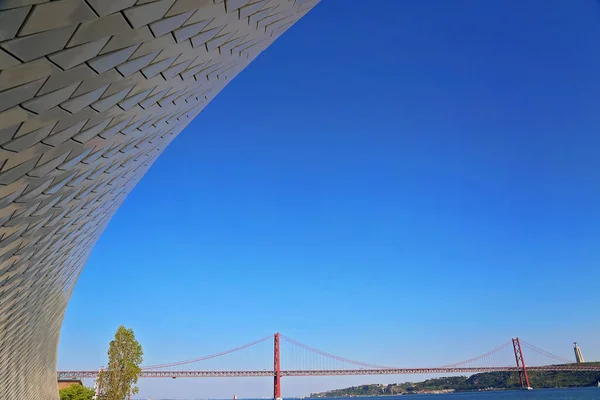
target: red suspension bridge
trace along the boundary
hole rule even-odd
[[[600,371],[600,364],[578,364],[568,359],[551,353],[517,338],[512,339],[486,353],[457,363],[433,367],[394,367],[366,363],[337,356],[311,347],[279,333],[238,347],[218,353],[198,358],[162,364],[150,365],[142,367],[141,378],[204,378],[227,377],[273,377],[274,399],[281,398],[281,377],[363,375],[442,374],[468,374],[485,372],[506,371],[518,373],[522,388],[530,388],[528,371]],[[97,378],[101,371],[58,371],[58,379],[87,378]],[[526,366],[522,348],[530,350],[531,359]],[[241,354],[246,355],[243,360],[233,357]]]

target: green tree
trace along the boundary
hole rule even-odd
[[[94,395],[94,390],[81,385],[72,385],[59,391],[60,400],[92,400]]]
[[[138,393],[138,389],[135,385],[141,372],[141,365],[143,358],[143,352],[142,347],[136,339],[133,330],[120,326],[115,333],[115,337],[110,343],[108,354],[108,365],[106,370],[102,372],[100,377],[101,381],[102,400],[124,400],[130,395]]]

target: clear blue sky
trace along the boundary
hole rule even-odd
[[[123,204],[98,243],[77,284],[65,318],[59,352],[59,368],[95,368],[105,363],[107,344],[119,324],[134,328],[145,349],[147,364],[211,354],[278,331],[326,351],[374,363],[401,365],[438,365],[470,357],[518,335],[553,352],[571,356],[571,342],[578,339],[587,358],[600,359],[598,306],[600,278],[600,3],[593,0],[482,0],[370,1],[329,0],[323,2],[241,73],[169,147]],[[156,398],[271,396],[270,380],[238,381],[142,381],[141,395]],[[294,395],[356,383],[401,381],[404,377],[373,378],[286,379],[283,394]]]

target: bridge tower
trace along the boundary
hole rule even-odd
[[[577,344],[577,342],[573,342],[574,346],[574,350],[576,361],[576,363],[583,363],[585,362],[581,350]]]
[[[519,373],[519,378],[522,389],[531,389],[530,382],[528,377],[527,370],[523,355],[520,340],[518,337],[512,339],[517,368]]]
[[[274,400],[281,400],[281,377],[280,354],[280,334],[276,333],[274,336]]]

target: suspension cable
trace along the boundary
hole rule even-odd
[[[270,335],[263,338],[239,347],[218,353],[194,359],[169,363],[165,364],[159,364],[147,366],[142,366],[142,370],[149,370],[161,368],[165,368],[174,366],[178,366],[206,360],[222,356],[236,352],[242,350],[260,343],[272,338],[274,336]]]
[[[312,352],[329,358],[348,363],[374,369],[396,369],[393,367],[387,367],[365,363],[333,355],[311,347],[288,337],[283,335],[279,336],[286,341],[292,344]]]
[[[457,366],[466,364],[489,356],[505,348],[510,344],[512,344],[510,340],[501,345],[486,353],[470,359],[456,363],[442,366],[439,368],[448,368],[455,367]]]
[[[533,351],[539,354],[568,364],[572,363],[572,360],[569,360],[563,357],[556,355],[538,347],[527,342],[523,340],[521,340],[521,342],[524,346]]]

